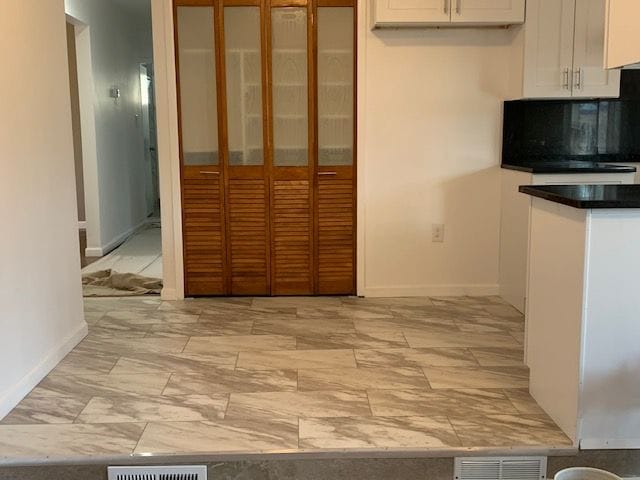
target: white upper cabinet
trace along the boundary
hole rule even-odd
[[[528,0],[524,39],[523,83],[522,96],[526,98],[615,97],[619,96],[620,75],[619,71],[608,71],[604,69],[603,61],[605,38],[604,33],[606,0]]]
[[[606,68],[616,68],[628,65],[636,64],[640,62],[640,43],[637,39],[638,31],[638,18],[640,18],[640,1],[636,0],[607,0],[606,28],[605,57],[605,64]]]
[[[524,22],[525,8],[525,0],[451,0],[451,23],[459,23],[481,25],[496,25],[519,24]]]
[[[525,11],[525,0],[372,0],[373,6],[373,28],[383,27],[450,26],[460,26],[505,25],[523,23]]]
[[[372,0],[373,4],[373,27],[416,26],[425,26],[438,25],[450,22],[450,0]]]
[[[527,7],[527,17],[525,27],[523,97],[562,97],[571,96],[571,81],[573,57],[575,0],[529,0]]]
[[[601,97],[619,96],[620,70],[606,70],[604,64],[605,34],[606,0],[576,0],[574,55],[573,63],[574,67],[574,96]]]

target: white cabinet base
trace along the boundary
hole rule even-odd
[[[636,254],[640,239],[640,209],[577,209],[533,197],[532,205],[528,284],[527,325],[527,346],[531,393],[539,404],[582,449],[640,448],[640,389],[638,379],[640,330],[637,273],[640,269],[640,255]]]
[[[501,169],[501,221],[500,244],[500,296],[520,311],[524,313],[525,307],[527,268],[527,253],[529,237],[529,225],[531,197],[518,191],[519,185],[612,184],[634,184],[636,174],[632,173],[559,174],[536,174],[506,169]]]

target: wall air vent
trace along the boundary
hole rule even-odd
[[[108,467],[108,480],[207,480],[207,466],[137,466],[135,467]]]
[[[466,458],[456,458],[454,465],[454,480],[546,480],[547,457],[468,457]]]

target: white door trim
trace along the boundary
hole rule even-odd
[[[174,52],[173,19],[172,0],[151,0],[152,18],[156,108],[158,160],[161,210],[163,267],[163,283],[162,298],[168,300],[184,298],[183,254],[181,210],[181,198],[178,127],[176,70]]]

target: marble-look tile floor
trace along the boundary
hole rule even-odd
[[[272,452],[347,449],[423,449],[519,447],[570,448],[571,442],[528,394],[528,370],[523,364],[523,316],[496,297],[358,299],[354,298],[237,298],[199,299],[171,302],[150,298],[85,298],[89,334],[0,424],[0,460],[158,454],[207,454],[227,452]]]

